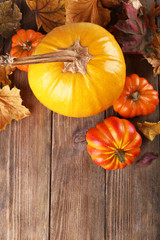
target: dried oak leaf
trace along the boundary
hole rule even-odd
[[[113,8],[119,6],[121,4],[121,0],[101,0],[103,6],[107,8]]]
[[[127,19],[119,19],[117,23],[113,26],[113,33],[115,37],[121,46],[123,51],[129,53],[133,52],[140,53],[146,53],[148,49],[147,48],[148,46],[152,41],[151,33],[147,26],[147,18],[143,16],[138,16],[137,10],[134,8],[132,4],[130,4],[123,2],[123,10],[125,13],[127,17]]]
[[[110,21],[110,12],[112,12],[108,9],[103,7],[101,1],[99,0],[70,0],[67,5],[66,8],[66,23],[86,22],[89,22],[97,24],[102,26],[106,26]]]
[[[149,63],[153,66],[154,70],[153,71],[155,76],[159,74],[160,74],[160,33],[155,33],[154,36],[152,44],[150,47],[152,50],[149,55],[150,56],[146,56],[145,54],[145,57]]]
[[[143,166],[143,167],[151,165],[152,161],[158,158],[158,156],[154,154],[150,153],[145,153],[142,157],[142,158],[138,160],[135,164],[139,166]]]
[[[155,137],[159,134],[160,134],[160,121],[158,122],[153,123],[145,121],[145,122],[142,123],[138,122],[137,121],[137,125],[139,129],[144,135],[147,138],[152,141],[153,141]]]
[[[19,9],[17,5],[16,4],[12,4],[12,1],[10,0],[8,1],[7,1],[0,3],[0,35],[2,35],[2,37],[7,38],[11,36],[14,31],[20,27],[20,21],[22,17],[22,14]]]
[[[9,86],[5,86],[1,89],[0,90],[0,130],[1,130],[5,129],[6,125],[12,122],[10,121],[13,119],[17,120],[17,121],[30,115],[30,111],[24,106],[22,104],[22,100],[20,96],[20,90],[15,87],[10,90]]]
[[[36,21],[38,29],[42,26],[45,31],[47,32],[51,31],[54,27],[62,25],[65,23],[65,4],[66,0],[37,0],[26,0],[26,2],[28,6],[31,10],[35,12],[36,17]]]
[[[154,21],[156,16],[160,15],[160,4],[158,7],[154,7],[156,6],[156,2],[153,2],[153,3],[149,12],[147,16],[148,18],[148,27],[154,30],[155,32],[157,30],[157,26]]]

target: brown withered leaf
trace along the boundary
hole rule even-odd
[[[106,26],[110,21],[110,10],[106,8],[103,7],[101,1],[99,0],[69,0],[66,9],[66,23],[85,22],[89,22],[97,24],[102,26]]]
[[[17,120],[17,121],[30,115],[30,111],[24,106],[22,104],[22,100],[20,96],[20,90],[15,87],[10,90],[9,86],[5,86],[1,89],[0,90],[0,130],[1,130],[5,129],[6,125],[12,122],[10,121],[13,119]]]
[[[66,0],[37,0],[26,0],[26,2],[28,6],[31,10],[35,12],[36,17],[36,21],[38,29],[42,26],[45,31],[47,32],[51,31],[54,27],[62,25],[65,23],[65,4]]]
[[[9,80],[9,75],[11,75],[15,69],[16,68],[13,68],[10,66],[9,65],[3,66],[0,65],[0,82],[4,85],[10,85],[11,83],[10,78]]]
[[[160,15],[160,5],[156,7],[154,6],[156,6],[156,2],[153,2],[153,3],[149,12],[147,16],[149,21],[148,27],[154,30],[155,32],[157,30],[157,26],[154,21],[156,16]]]
[[[142,123],[138,122],[137,121],[137,125],[139,129],[144,135],[147,138],[152,141],[153,141],[155,137],[159,134],[160,134],[160,121],[158,122],[153,123],[145,121],[145,122]]]
[[[113,8],[119,6],[121,4],[121,0],[101,0],[103,6],[107,8]]]
[[[149,63],[153,66],[154,70],[153,69],[155,77],[156,75],[160,74],[160,33],[154,33],[153,41],[151,46],[150,47],[152,50],[149,56],[145,56],[145,57]]]
[[[2,35],[2,37],[7,38],[11,36],[14,31],[20,27],[20,21],[22,17],[22,12],[21,14],[20,10],[16,4],[12,4],[12,1],[10,0],[9,1],[1,2],[0,5],[0,35]]]
[[[142,158],[138,160],[135,164],[139,166],[142,166],[143,167],[151,165],[152,162],[158,158],[158,156],[152,153],[145,153],[142,157]]]

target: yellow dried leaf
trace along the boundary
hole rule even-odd
[[[153,49],[153,53],[152,51],[151,54],[147,57],[146,58],[149,63],[153,66],[154,70],[154,75],[156,75],[160,74],[160,33],[155,33],[154,36],[153,41],[151,47]]]
[[[13,68],[10,66],[9,65],[3,66],[0,65],[0,82],[4,85],[10,85],[11,83],[10,78],[9,80],[9,75],[13,74],[11,73],[16,69],[14,68]]]
[[[103,7],[101,1],[97,0],[69,0],[66,9],[66,23],[85,22],[89,22],[101,25],[102,26],[106,26],[110,21],[110,10],[106,8]]]
[[[65,23],[65,0],[37,0],[26,0],[26,2],[28,6],[31,10],[35,12],[36,17],[36,21],[38,29],[42,26],[45,31],[47,32],[51,31],[54,27],[62,25]]]
[[[17,120],[17,121],[30,115],[30,111],[24,106],[22,104],[22,100],[20,96],[20,90],[15,87],[10,90],[9,86],[5,86],[1,89],[0,90],[0,130],[1,130],[5,129],[6,125],[12,122],[10,121],[13,119]]]
[[[160,121],[158,122],[153,123],[149,122],[144,121],[146,122],[140,123],[138,121],[137,125],[139,129],[145,136],[147,138],[152,141],[153,141],[155,137],[159,134],[160,134]]]

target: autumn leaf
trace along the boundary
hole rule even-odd
[[[148,21],[149,21],[148,27],[154,30],[155,32],[157,30],[157,26],[154,21],[156,16],[160,15],[160,4],[158,7],[154,7],[156,6],[156,2],[153,2],[153,3],[149,12],[147,16],[148,17]]]
[[[128,3],[128,4],[132,4],[135,9],[138,10],[142,7],[142,5],[140,1],[138,0],[129,0]]]
[[[142,158],[138,160],[135,164],[139,166],[143,166],[143,167],[151,165],[151,164],[153,161],[154,160],[155,160],[159,157],[157,155],[150,153],[145,153],[142,157]]]
[[[106,8],[103,7],[101,1],[99,0],[69,0],[66,9],[66,23],[86,22],[89,22],[97,24],[102,26],[106,26],[110,21],[110,10]]]
[[[101,0],[103,7],[109,8],[113,8],[118,6],[122,3],[121,2],[120,0]]]
[[[158,122],[153,123],[149,122],[146,122],[146,121],[142,123],[138,122],[137,121],[137,125],[139,129],[144,135],[147,138],[152,141],[153,141],[156,136],[156,135],[160,134],[160,121]]]
[[[12,57],[8,54],[0,56],[0,82],[4,85],[10,85],[11,83],[10,78],[9,80],[9,75],[11,75],[16,68],[15,67],[11,67],[11,64],[8,64],[9,62],[12,63],[13,61],[13,57]],[[4,64],[5,62],[6,64]]]
[[[22,100],[20,96],[20,90],[15,87],[10,90],[9,86],[5,86],[1,89],[0,90],[0,130],[1,130],[5,129],[6,125],[12,122],[10,121],[13,119],[14,119],[18,121],[30,115],[30,111],[24,106],[22,104]]]
[[[152,50],[148,56],[146,54],[145,57],[149,63],[153,66],[154,70],[153,69],[155,77],[156,75],[160,74],[160,33],[155,33],[154,36],[152,44],[150,47],[151,50],[152,48]]]
[[[17,5],[15,4],[12,5],[12,1],[10,0],[11,1],[7,1],[0,3],[0,35],[2,35],[2,37],[7,38],[11,36],[14,31],[20,27],[20,21],[22,17],[22,15]]]
[[[147,24],[147,18],[143,16],[138,16],[137,11],[133,6],[134,5],[123,2],[123,10],[125,13],[127,17],[127,19],[119,19],[117,23],[113,26],[113,33],[115,37],[121,46],[123,51],[129,53],[133,52],[140,53],[146,53],[148,49],[148,45],[152,42],[152,37],[151,30],[148,29]]]
[[[10,85],[11,83],[10,79],[9,79],[8,75],[12,74],[12,68],[11,67],[7,65],[8,66],[0,66],[0,82],[4,85]]]
[[[66,0],[37,0],[26,0],[26,2],[28,6],[31,10],[35,12],[36,17],[36,21],[38,29],[42,26],[45,31],[47,32],[51,31],[54,27],[62,25],[65,23],[65,4]]]

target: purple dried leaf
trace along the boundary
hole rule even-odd
[[[139,160],[134,164],[141,166],[146,167],[144,166],[149,166],[152,162],[154,160],[158,158],[158,156],[154,154],[150,153],[145,153],[140,160]]]
[[[123,2],[123,10],[125,13],[127,17],[127,19],[121,19],[114,25],[113,29],[113,33],[116,39],[119,43],[121,45],[122,49],[123,52],[127,52],[146,53],[148,46],[152,41],[152,35],[151,30],[148,29],[148,24],[147,20],[145,16],[138,16],[138,12],[137,11],[133,6],[134,5]]]

